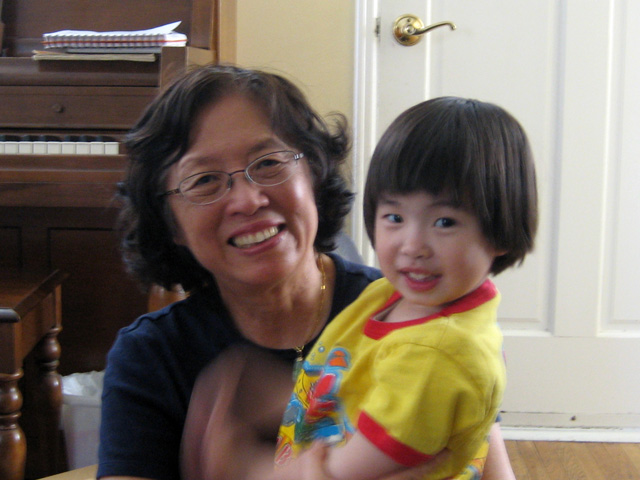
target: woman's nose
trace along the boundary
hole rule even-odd
[[[263,187],[257,185],[244,176],[235,176],[230,179],[230,190],[227,194],[227,201],[232,213],[243,213],[249,215],[253,214],[259,208],[268,204],[268,200],[263,191]]]

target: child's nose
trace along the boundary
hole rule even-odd
[[[406,233],[404,238],[401,251],[404,254],[414,258],[427,257],[432,256],[432,251],[428,237],[422,230],[416,229],[412,229]]]

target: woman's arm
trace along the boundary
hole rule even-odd
[[[193,390],[183,433],[181,449],[181,473],[185,480],[265,480],[273,471],[276,440],[282,416],[292,391],[291,366],[272,356],[248,347],[230,347],[199,375]]]

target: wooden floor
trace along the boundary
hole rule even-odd
[[[516,441],[505,441],[509,455],[517,480],[607,480],[640,479],[640,444],[634,443],[603,443]]]

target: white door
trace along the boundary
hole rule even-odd
[[[367,161],[379,136],[393,118],[410,105],[442,94],[472,97],[502,105],[522,122],[530,137],[536,161],[540,196],[540,224],[535,253],[518,269],[502,273],[495,280],[503,295],[499,321],[504,331],[509,384],[504,401],[503,427],[545,427],[553,439],[560,430],[573,438],[583,438],[587,428],[598,438],[628,438],[640,429],[640,259],[640,33],[640,2],[631,0],[362,0],[357,3],[357,38],[354,179],[356,191],[362,192]],[[426,25],[443,21],[455,22],[456,30],[443,27],[430,31],[417,46],[403,47],[391,36],[394,19],[407,13],[418,15]],[[375,263],[361,220],[361,197],[357,198],[352,233],[369,264]]]

